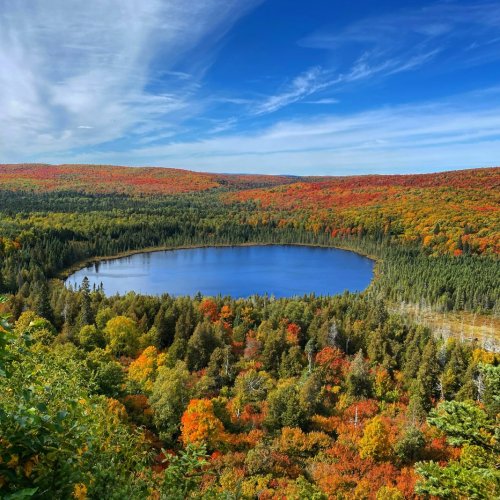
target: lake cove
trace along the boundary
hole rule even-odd
[[[85,276],[89,279],[91,287],[103,284],[105,295],[123,294],[130,291],[142,294],[159,295],[165,292],[175,296],[186,295],[193,296],[199,292],[205,296],[228,295],[234,297],[248,297],[255,294],[279,297],[290,297],[313,293],[317,295],[334,295],[346,291],[362,291],[368,286],[373,276],[374,262],[370,259],[350,251],[331,248],[285,245],[242,246],[183,249],[148,252],[98,262],[78,270],[67,278],[66,283],[78,288]]]

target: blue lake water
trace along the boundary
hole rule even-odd
[[[90,281],[91,287],[102,283],[106,295],[121,294],[131,291],[143,294],[158,295],[165,293],[173,295],[194,295],[199,292],[206,296],[227,295],[234,297],[246,297],[256,294],[266,294],[278,297],[288,297],[313,293],[317,295],[334,295],[346,291],[363,291],[369,284],[373,275],[373,261],[355,253],[337,249],[301,246],[273,245],[272,246],[214,247],[150,252],[103,261],[81,269],[67,278],[66,283],[79,286],[86,275]]]

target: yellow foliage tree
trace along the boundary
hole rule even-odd
[[[141,354],[138,358],[131,363],[128,372],[128,379],[136,383],[144,390],[148,392],[152,390],[154,380],[155,380],[158,367],[162,365],[164,356],[159,356],[157,349],[153,346],[148,346]]]
[[[378,415],[369,421],[366,426],[362,437],[359,443],[359,452],[361,458],[371,458],[377,461],[387,460],[391,456],[390,435],[390,429],[384,418]]]
[[[125,316],[116,316],[108,321],[104,330],[105,337],[108,345],[112,352],[118,356],[125,355],[130,356],[134,356],[138,350],[139,336],[139,332],[135,321]]]

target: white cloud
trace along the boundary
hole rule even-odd
[[[336,104],[340,102],[339,99],[335,98],[321,98],[315,100],[303,101],[307,104],[311,104],[326,105]]]
[[[472,1],[466,2],[442,1],[416,8],[402,8],[382,15],[359,19],[342,29],[324,28],[300,40],[299,44],[304,47],[331,51],[338,58],[344,53],[362,52],[369,54],[374,63],[380,63],[387,59],[410,59],[434,50],[443,53],[440,68],[472,65],[500,59],[500,3],[493,1]],[[446,51],[453,47],[452,54]]]
[[[267,98],[252,109],[251,113],[255,115],[262,115],[275,112],[293,103],[302,102],[306,98],[323,91],[337,89],[348,84],[378,77],[388,76],[415,69],[429,61],[440,52],[438,48],[427,52],[415,54],[406,58],[398,57],[385,59],[381,62],[374,60],[371,53],[364,53],[356,60],[347,72],[334,74],[333,70],[327,70],[320,67],[313,67],[297,76],[282,92]],[[330,97],[306,102],[318,104],[331,104],[339,101],[335,98]]]
[[[495,163],[500,154],[500,89],[490,89],[483,96],[465,95],[443,102],[381,108],[362,112],[324,115],[336,111],[337,90],[419,68],[431,61],[441,63],[448,53],[458,53],[456,64],[477,64],[500,58],[500,7],[497,2],[478,2],[465,6],[452,2],[441,2],[429,7],[360,21],[338,32],[321,31],[300,42],[304,46],[328,51],[338,66],[315,66],[305,70],[266,97],[221,90],[199,98],[202,77],[213,61],[218,42],[242,15],[263,0],[37,0],[0,0],[0,161],[83,162],[160,165],[217,171],[249,171],[302,174],[416,170],[476,166]],[[269,115],[296,102],[321,106],[308,108],[323,114],[298,121],[289,119],[262,128]],[[185,126],[189,117],[198,118],[199,140],[185,139],[195,134]],[[204,114],[207,107],[224,105],[224,113]],[[447,51],[454,43],[465,50]],[[253,132],[234,132],[244,125]]]
[[[251,114],[260,115],[272,113],[320,92],[331,91],[358,82],[387,77],[400,73],[415,70],[441,56],[440,68],[478,64],[500,59],[500,6],[497,1],[460,4],[453,2],[440,2],[416,9],[403,9],[383,15],[359,20],[342,29],[323,29],[298,41],[300,46],[329,51],[336,62],[336,69],[318,66],[307,69],[275,94],[268,97],[251,109]],[[449,47],[461,48],[460,57],[445,55]]]
[[[222,4],[217,0],[73,0],[0,0],[0,157],[5,160],[20,153],[37,154],[95,145],[120,138],[143,127],[160,131],[164,127],[168,128],[181,110],[186,112],[196,86],[196,72],[201,73],[210,59],[208,51],[239,17],[261,0],[227,0]],[[187,59],[191,61],[194,73],[177,70],[178,63]],[[194,48],[200,53],[198,59],[192,52]],[[156,79],[155,72],[163,77]]]
[[[342,174],[378,172],[382,173],[435,170],[493,165],[500,159],[500,89],[492,88],[480,93],[460,95],[445,102],[432,102],[385,108],[345,115],[334,115],[303,121],[283,121],[252,134],[230,134],[189,142],[177,142],[166,145],[138,148],[125,154],[118,152],[95,156],[82,154],[77,160],[63,157],[59,161],[103,162],[157,165],[222,172],[248,172],[302,174]],[[484,104],[486,96],[489,103]]]
[[[476,1],[465,2],[447,1],[436,2],[417,8],[401,8],[381,15],[360,19],[340,30],[322,29],[302,39],[299,44],[306,47],[335,50],[348,44],[376,47],[379,52],[392,51],[400,49],[402,45],[407,45],[411,39],[414,45],[425,43],[430,40],[449,38],[456,40],[472,37],[484,39],[489,39],[500,30],[500,5],[495,1]]]
[[[279,94],[269,97],[257,106],[253,111],[255,115],[267,114],[278,110],[283,107],[300,100],[303,98],[330,86],[333,83],[327,79],[328,73],[320,67],[312,67],[294,78],[292,82]]]

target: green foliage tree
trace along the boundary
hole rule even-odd
[[[417,378],[410,385],[410,410],[414,418],[422,418],[431,409],[433,402],[433,398],[438,394],[439,371],[439,367],[437,355],[437,351],[435,341],[431,338],[427,343],[422,354],[420,365],[417,374]]]
[[[417,493],[446,498],[469,498],[486,499],[499,497],[500,491],[500,475],[498,468],[500,453],[498,426],[488,417],[487,413],[474,403],[452,401],[441,403],[438,407],[430,412],[428,419],[429,423],[444,432],[449,443],[454,446],[464,446],[459,460],[452,460],[446,466],[442,466],[432,461],[418,463],[416,469],[422,479],[417,485],[416,489]]]
[[[483,403],[490,418],[495,418],[500,412],[500,366],[495,366],[488,364],[481,363],[478,368],[478,372],[475,381],[476,389],[478,393],[478,399]]]
[[[116,316],[107,322],[103,332],[107,343],[112,353],[118,356],[124,355],[133,356],[137,353],[139,346],[139,332],[136,323],[130,318],[123,316]]]
[[[154,411],[154,423],[160,434],[161,438],[170,443],[172,443],[179,431],[181,418],[188,404],[191,397],[191,391],[190,386],[191,376],[184,362],[178,361],[173,368],[163,366],[158,369],[157,377],[154,383],[150,399],[150,404]]]
[[[77,336],[78,343],[84,350],[90,351],[96,348],[101,348],[105,347],[105,340],[103,334],[97,329],[95,325],[89,325],[87,324],[81,328]]]
[[[214,326],[210,322],[206,321],[197,325],[187,344],[186,360],[189,370],[199,370],[206,367],[210,359],[212,352],[218,347],[222,347],[222,340],[219,334],[215,330]]]
[[[123,387],[125,380],[124,370],[121,364],[112,357],[108,351],[97,348],[88,353],[86,360],[88,366],[91,372],[92,379],[96,386],[96,391],[100,394],[110,397],[117,398],[123,393]]]
[[[412,463],[419,459],[425,446],[426,442],[423,432],[418,428],[414,426],[406,428],[395,444],[394,449],[395,453],[402,463]]]
[[[8,377],[0,377],[0,475],[2,479],[0,486],[0,496],[7,499],[35,497],[43,499],[56,498],[70,498],[77,493],[84,494],[91,498],[101,498],[109,493],[109,485],[113,484],[113,496],[135,498],[145,494],[150,486],[146,467],[147,455],[142,437],[127,426],[110,400],[90,394],[88,370],[75,349],[70,346],[61,346],[49,349],[39,345],[30,348],[21,338],[12,346],[14,362],[10,362]]]
[[[267,399],[268,407],[268,413],[266,419],[266,426],[271,430],[277,430],[283,427],[303,427],[306,422],[306,411],[300,403],[300,398],[297,384],[295,379],[289,379],[281,382],[274,390],[270,392]]]
[[[185,449],[180,451],[178,455],[168,456],[165,460],[168,465],[163,474],[163,479],[160,488],[160,498],[166,500],[182,500],[190,498],[200,498],[199,489],[207,465],[209,464],[205,446],[204,445],[196,446],[192,444],[188,444]]]
[[[7,377],[7,366],[11,356],[10,355],[8,349],[9,344],[13,342],[14,338],[13,331],[12,327],[9,321],[9,315],[4,313],[0,313],[0,377]],[[6,302],[6,298],[0,295],[0,304],[4,304]]]
[[[373,384],[372,379],[368,365],[364,358],[361,349],[355,356],[351,364],[348,374],[347,373],[346,388],[347,394],[358,399],[367,398],[371,396],[373,391]]]

